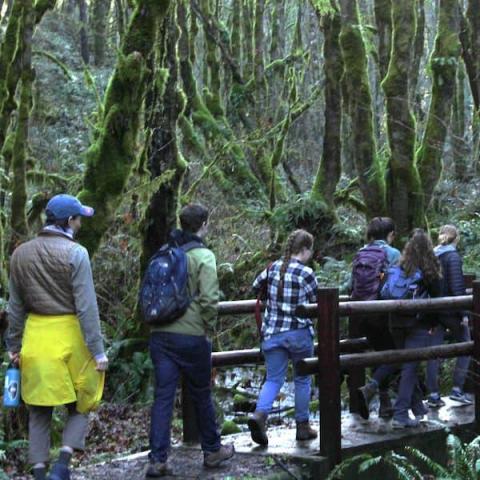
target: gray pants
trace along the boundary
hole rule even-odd
[[[35,406],[28,406],[29,412],[29,462],[32,464],[48,462],[50,445],[51,440],[50,435],[53,407]],[[62,445],[70,447],[75,450],[84,450],[88,423],[88,415],[76,412],[76,403],[66,405],[68,412],[68,417],[64,427]]]

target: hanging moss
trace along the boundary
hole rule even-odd
[[[457,0],[440,0],[438,27],[434,48],[430,61],[430,66],[433,81],[431,101],[425,130],[421,145],[417,153],[417,159],[426,207],[430,204],[434,190],[441,176],[443,166],[442,161],[443,148],[447,134],[454,96],[460,46],[458,34],[460,26],[460,13]]]
[[[372,100],[370,91],[367,64],[367,57],[359,19],[357,0],[340,0],[341,12],[343,21],[340,36],[340,42],[344,66],[345,104],[352,123],[352,132],[355,148],[353,152],[354,162],[359,180],[360,187],[367,208],[368,216],[383,215],[386,210],[384,173],[376,154],[376,144],[374,135],[373,122]]]
[[[410,108],[410,65],[413,58],[413,48],[416,36],[416,0],[407,0],[401,4],[393,1],[392,8],[393,35],[392,40],[392,51],[387,74],[382,84],[386,99],[388,136],[391,153],[388,168],[388,213],[395,220],[397,228],[402,236],[407,234],[412,227],[422,225],[423,221],[423,200],[420,181],[414,157],[416,136],[416,129],[415,120]]]

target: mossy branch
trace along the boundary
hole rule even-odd
[[[54,55],[44,50],[33,50],[32,53],[34,55],[41,56],[47,59],[59,67],[67,78],[68,80],[72,80],[72,75],[70,70],[67,65],[60,60]]]

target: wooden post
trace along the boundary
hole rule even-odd
[[[199,443],[199,433],[197,425],[196,416],[194,405],[184,378],[182,376],[181,387],[181,397],[182,411],[183,433],[183,441],[186,443]]]
[[[473,283],[473,308],[472,317],[473,331],[472,333],[474,345],[473,349],[472,362],[474,366],[475,379],[480,378],[480,281],[476,279]],[[480,382],[476,381],[474,382],[475,404],[475,421],[477,432],[479,431],[480,427]]]
[[[341,408],[340,385],[339,338],[339,320],[338,307],[339,299],[338,288],[320,288],[317,295],[318,318],[317,330],[318,334],[318,373],[320,421],[320,454],[328,459],[330,469],[341,461]]]
[[[473,394],[475,390],[475,382],[476,384],[475,377],[474,362],[470,362],[466,378],[463,389],[465,393]],[[464,281],[466,289],[470,289],[473,287],[473,283],[476,278],[476,274],[472,273],[464,272]]]
[[[357,368],[356,367],[349,370],[347,383],[349,391],[349,411],[352,413],[359,413],[359,404],[357,392],[358,388],[365,384],[365,368],[361,367]],[[361,337],[360,327],[360,318],[350,317],[348,321],[348,334],[350,339]]]

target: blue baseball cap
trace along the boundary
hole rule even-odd
[[[51,198],[46,207],[46,214],[48,219],[60,220],[67,219],[70,217],[77,216],[92,217],[94,214],[94,209],[91,207],[82,205],[80,201],[76,197],[65,194],[59,194]]]

